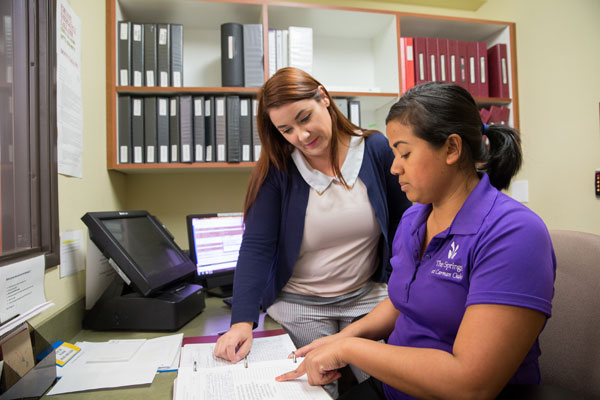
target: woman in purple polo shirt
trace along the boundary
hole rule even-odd
[[[366,316],[335,335],[320,339],[298,350],[295,354],[307,357],[297,370],[281,376],[278,380],[292,379],[306,373],[311,384],[327,384],[339,377],[338,369],[350,363],[373,376],[341,397],[345,399],[480,398],[495,398],[507,384],[540,384],[538,336],[551,312],[556,263],[550,237],[543,221],[529,209],[499,191],[506,188],[521,165],[521,149],[519,133],[510,127],[499,125],[487,126],[481,122],[476,103],[467,91],[455,85],[440,83],[427,83],[409,90],[391,109],[387,118],[387,137],[396,157],[391,169],[409,200],[417,203],[404,214],[394,238],[391,263],[394,268],[388,286],[389,297]],[[386,345],[375,340],[387,339]]]

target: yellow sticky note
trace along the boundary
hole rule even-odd
[[[60,346],[56,348],[56,364],[62,367],[76,354],[82,349],[72,344],[65,342],[63,342]]]

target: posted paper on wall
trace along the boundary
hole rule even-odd
[[[80,18],[75,14],[66,0],[57,0],[57,82],[57,133],[58,173],[82,178],[83,119],[81,69],[81,34],[82,26]]]
[[[83,230],[75,230],[73,231],[68,231],[61,233],[60,244],[60,277],[62,278],[73,274],[84,269],[83,244]]]
[[[45,259],[43,255],[9,265],[3,266],[0,270],[0,324],[15,316],[26,312],[36,306],[46,302],[43,283],[44,279]]]

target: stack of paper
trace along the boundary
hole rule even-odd
[[[312,75],[313,57],[313,32],[311,27],[299,27],[289,26],[289,44],[288,48],[289,56],[289,66],[298,68]]]

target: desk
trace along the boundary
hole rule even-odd
[[[215,335],[229,328],[230,320],[230,308],[224,304],[220,298],[206,297],[206,308],[198,315],[177,332],[137,332],[115,331],[106,332],[83,330],[70,340],[71,344],[79,341],[104,342],[113,339],[129,339],[144,338],[149,339],[183,332],[184,337],[196,336]],[[163,372],[156,375],[152,384],[148,386],[130,387],[80,392],[51,396],[43,396],[42,399],[49,400],[108,400],[115,399],[148,400],[159,400],[172,399],[173,382],[178,372]],[[274,329],[280,329],[282,327],[265,314],[261,313],[258,327],[254,330],[260,331]]]

